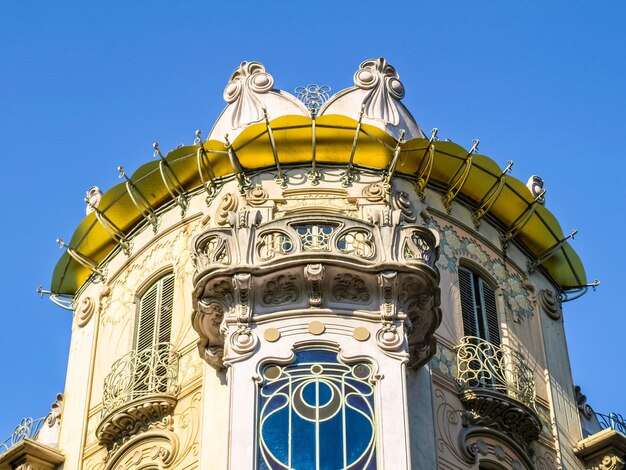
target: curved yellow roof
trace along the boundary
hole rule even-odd
[[[320,164],[347,166],[358,121],[342,115],[323,115],[315,118],[316,161]],[[270,121],[281,166],[310,163],[312,157],[313,118],[289,115]],[[537,257],[554,246],[565,237],[555,217],[543,206],[535,205],[533,214],[515,237],[531,254]],[[257,170],[274,166],[274,159],[266,123],[250,125],[235,138],[232,146],[244,170]],[[398,141],[380,128],[362,124],[353,164],[364,168],[387,169]],[[71,248],[99,264],[117,247],[116,243],[98,220],[95,213],[90,213],[78,226],[69,244]],[[520,181],[507,175],[500,194],[488,210],[504,227],[509,228],[533,205],[534,199],[529,189]],[[97,209],[124,233],[129,233],[144,220],[133,202],[126,183],[122,183],[112,188],[104,194]],[[459,194],[477,206],[502,175],[502,169],[488,157],[476,153],[472,158],[472,164]],[[542,265],[551,278],[564,290],[587,284],[584,268],[578,256],[569,244],[565,243]],[[429,183],[447,187],[468,155],[468,150],[454,143],[435,141]],[[140,167],[130,178],[149,204],[155,209],[172,199],[163,181],[158,161],[152,161]],[[93,272],[89,269],[65,252],[54,269],[51,290],[57,294],[73,295]],[[166,160],[186,192],[194,190],[202,184],[197,162],[198,145],[179,147],[166,155]],[[414,177],[423,159],[428,158],[430,141],[422,138],[416,138],[402,143],[396,173]],[[203,143],[215,178],[226,177],[234,173],[223,142],[209,139]]]

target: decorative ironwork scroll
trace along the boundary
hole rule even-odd
[[[327,468],[339,468],[359,470],[372,470],[376,468],[376,428],[374,406],[374,387],[372,383],[372,367],[364,361],[346,365],[334,351],[318,349],[297,352],[293,363],[288,365],[269,364],[263,368],[259,399],[257,466],[260,470],[302,468],[318,469]]]

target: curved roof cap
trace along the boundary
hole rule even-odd
[[[438,141],[433,134],[428,140],[401,101],[405,90],[395,70],[383,58],[363,61],[354,76],[355,86],[341,91],[326,101],[327,88],[314,86],[303,87],[302,102],[293,95],[273,88],[274,79],[259,62],[243,62],[232,75],[224,91],[227,104],[207,140],[196,139],[193,145],[176,148],[163,157],[157,148],[159,160],[146,163],[134,172],[127,181],[109,189],[104,195],[90,198],[93,209],[79,225],[54,271],[51,288],[54,294],[72,295],[94,274],[118,246],[124,246],[127,236],[142,224],[155,222],[146,214],[146,207],[155,210],[205,186],[209,179],[229,178],[241,172],[267,170],[279,163],[284,166],[310,164],[313,156],[318,164],[357,167],[385,173],[393,166],[397,174],[414,181],[421,197],[427,185],[443,194],[444,204],[448,206],[458,194],[474,208],[475,224],[488,213],[505,229],[505,240],[516,239],[534,257],[533,268],[540,265],[564,293],[587,287],[584,268],[578,256],[569,243],[555,217],[543,206],[544,192],[539,178],[532,178],[528,186],[507,174],[510,166],[503,170],[489,157],[475,153],[476,145],[470,150],[448,141]]]
[[[309,107],[290,93],[273,88],[274,79],[260,62],[243,62],[232,74],[224,90],[224,99],[228,103],[215,124],[209,136],[209,140],[232,141],[249,125],[289,115],[314,116],[337,114],[347,116],[383,130],[395,138],[399,138],[403,130],[405,140],[424,136],[419,126],[405,106],[400,102],[406,92],[395,69],[383,58],[365,60],[354,74],[354,86],[343,90],[330,97],[324,104],[326,92],[306,87],[302,90],[305,102],[314,92],[320,95],[309,102]]]

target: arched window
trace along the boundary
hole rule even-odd
[[[335,469],[372,470],[376,468],[376,425],[374,406],[374,386],[371,382],[372,366],[366,362],[344,363],[335,351],[320,349],[297,351],[293,364],[268,364],[262,370],[258,406],[258,439],[257,466],[261,470],[304,469]]]
[[[500,333],[495,294],[494,290],[489,283],[484,280],[480,275],[464,267],[459,267],[459,284],[463,322],[464,336],[471,336],[478,337],[491,343],[496,346],[500,346]]]

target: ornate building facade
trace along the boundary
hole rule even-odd
[[[46,418],[24,421],[0,450],[0,469],[130,470],[135,469],[623,469],[626,438],[620,416],[595,414],[572,381],[561,313],[562,303],[584,293],[589,286],[583,266],[554,217],[546,208],[543,182],[535,176],[525,185],[487,157],[449,141],[438,141],[436,128],[425,134],[401,101],[405,92],[396,70],[382,58],[364,61],[354,75],[354,86],[329,96],[329,88],[311,85],[297,89],[295,95],[274,88],[274,79],[259,62],[244,62],[233,73],[223,92],[227,105],[206,138],[198,130],[194,143],[163,154],[155,143],[155,158],[130,175],[119,169],[124,182],[102,194],[97,187],[87,192],[87,215],[76,230],[54,272],[50,294],[53,301],[75,312],[65,391]]]

